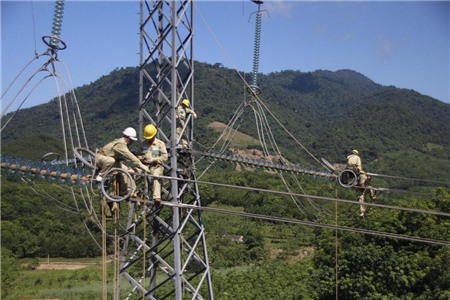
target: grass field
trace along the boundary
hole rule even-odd
[[[57,261],[53,259],[49,261],[44,259],[42,260],[40,266],[35,270],[31,270],[21,271],[20,274],[12,291],[8,291],[8,295],[2,299],[95,299],[101,299],[103,290],[101,257],[94,259],[78,259],[74,260],[62,259]],[[107,286],[111,293],[112,287],[112,283]],[[111,265],[107,267],[111,270]]]
[[[228,141],[231,140],[230,145],[231,148],[239,148],[244,149],[250,146],[260,145],[259,141],[252,137],[248,135],[235,130],[236,129],[227,128],[226,124],[219,122],[211,122],[208,126],[217,132],[224,133],[225,138],[224,139]]]
[[[12,290],[8,291],[7,296],[2,298],[6,300],[30,299],[37,300],[45,299],[49,300],[64,299],[103,299],[103,286],[102,257],[96,258],[74,259],[53,258],[49,259],[44,258],[39,260],[39,266],[33,270],[21,270]],[[294,262],[311,255],[313,251],[304,240],[309,234],[309,230],[302,227],[289,226],[273,224],[259,224],[259,230],[264,233],[265,240],[269,253],[269,260],[283,259],[289,262]],[[112,262],[108,262],[107,267],[108,274],[107,287],[108,299],[112,299],[113,291],[113,267]],[[212,273],[223,274],[233,271],[246,271],[250,266],[240,266],[231,268],[214,269]],[[235,211],[243,211],[242,207],[219,205],[215,203],[210,206]],[[235,216],[227,216],[228,223],[238,226],[242,221],[241,217]],[[206,222],[217,219],[217,215],[208,213],[204,216]],[[126,279],[122,286],[122,291],[126,292],[131,289]],[[292,240],[297,241],[292,244]]]

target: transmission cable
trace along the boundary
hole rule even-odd
[[[35,17],[34,6],[33,1],[30,2],[31,6],[32,15],[33,33],[34,51],[35,56],[38,56],[36,38],[36,30]]]
[[[388,238],[393,238],[405,240],[439,245],[446,246],[450,246],[450,241],[427,238],[415,236],[404,235],[400,234],[383,232],[359,228],[328,224],[318,223],[307,221],[303,221],[295,219],[284,218],[280,217],[249,213],[232,210],[223,209],[208,207],[201,207],[192,205],[162,201],[161,204],[168,206],[183,208],[194,209],[224,214],[229,214],[239,216],[246,217],[274,222],[274,221],[301,225],[311,226],[328,229],[359,233],[364,234]]]
[[[224,137],[224,141],[219,151],[222,154],[231,142],[232,137],[237,133],[237,129],[233,128],[234,124],[240,119],[240,117],[244,111],[243,104],[242,102],[234,113],[232,117],[228,123],[224,128],[224,129],[219,137],[216,141],[212,146],[207,148],[207,149],[211,149],[215,147],[219,142]],[[216,160],[213,160],[208,166],[199,176],[198,178],[200,178],[205,174],[207,170],[209,170]],[[233,134],[231,138],[230,139],[230,134]],[[201,159],[201,158],[197,161],[198,163]]]
[[[4,129],[10,122],[21,108],[26,101],[31,95],[34,91],[45,79],[49,77],[50,76],[47,76],[43,78],[33,86],[31,90],[26,96],[23,101],[22,101],[18,107],[5,123],[2,127],[0,131],[3,131]],[[5,113],[10,106],[15,100],[15,99],[10,102],[10,103],[5,109],[4,111]],[[2,115],[3,117],[3,114]]]
[[[247,87],[248,90],[252,90],[251,86],[240,73],[237,68],[233,61],[231,60],[213,32],[207,23],[201,12],[198,9],[199,13],[199,14],[207,28],[210,33],[220,49],[221,49],[224,55],[229,61],[233,67],[235,71]],[[269,112],[269,113],[283,129],[285,131],[295,140],[297,144],[301,146],[313,159],[326,169],[329,170],[329,167],[325,165],[310,152],[306,149],[306,147],[295,138],[287,129],[273,114],[261,100],[258,96],[259,95],[254,94],[254,97],[259,100],[259,101],[263,107],[264,106]]]
[[[255,101],[258,109],[258,113],[256,108],[251,105],[255,112],[255,118],[259,118],[261,121],[261,128],[262,130],[266,129],[267,135],[269,137],[269,141],[275,153],[279,156],[282,161],[286,161],[281,152],[275,140],[275,138],[269,125],[269,123],[264,111],[258,101]],[[281,179],[285,185],[288,190],[291,191],[286,180],[281,172],[276,172]],[[292,176],[294,180],[297,185],[302,191],[304,194],[304,190],[300,183],[296,177],[297,176]],[[269,151],[265,142],[262,145],[266,152],[266,158],[267,156],[271,162]],[[310,204],[319,212],[323,211],[318,208],[314,202],[307,198]],[[311,213],[314,217],[318,218],[316,214]],[[299,201],[293,197],[292,198],[295,202]],[[261,132],[261,136],[265,137],[265,134]]]
[[[448,186],[450,185],[450,182],[446,182],[440,181],[423,179],[413,178],[404,177],[400,176],[387,175],[372,173],[370,173],[368,171],[367,175],[377,177],[382,177],[396,179],[401,179],[405,180],[416,181],[441,184]]]
[[[56,203],[58,208],[67,212],[73,213],[75,214],[79,213],[79,211],[67,204],[62,202],[50,195],[44,190],[42,189],[35,183],[32,180],[28,179],[25,180],[22,176],[21,179],[24,183],[34,185],[32,186],[29,186],[31,190],[37,194],[47,198],[48,200],[52,200]],[[41,192],[37,191],[36,188],[41,190]],[[35,187],[36,189],[34,189],[33,186]]]
[[[289,136],[299,145],[317,162],[323,167],[328,170],[332,171],[328,166],[324,164],[317,158],[299,141],[295,137],[274,115],[266,105],[261,100],[258,95],[254,95],[255,99],[259,100],[260,105],[264,106],[269,113],[274,119]],[[247,87],[249,90],[251,87],[245,79],[243,75],[239,72],[235,64],[227,54],[212,30],[207,23],[201,12],[199,10],[199,14],[206,26],[208,30],[214,39],[217,44],[233,67],[235,71]],[[373,174],[373,176],[402,179],[411,180],[441,184],[450,185],[450,183],[446,182],[431,180],[426,180],[420,179],[395,176],[377,174]]]
[[[175,180],[193,183],[211,185],[215,186],[226,187],[259,192],[269,193],[288,196],[292,195],[300,197],[308,197],[312,199],[331,201],[336,201],[344,203],[353,204],[359,204],[353,200],[344,199],[304,194],[296,193],[274,190],[259,188],[240,186],[222,183],[212,182],[208,181],[194,180],[182,178],[166,176],[156,176],[155,174],[154,178],[158,178],[170,180]],[[395,206],[375,203],[371,203],[367,202],[364,205],[397,210],[420,213],[429,214],[445,217],[450,217],[450,213],[443,212],[437,211]]]

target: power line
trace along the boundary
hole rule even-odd
[[[432,183],[443,184],[449,186],[450,184],[450,182],[437,181],[433,180],[421,179],[415,178],[411,178],[399,176],[387,175],[371,173],[367,173],[367,175],[377,177],[382,177],[396,179],[401,179],[405,180],[416,181]]]
[[[335,225],[325,224],[299,220],[265,215],[248,213],[223,209],[207,207],[202,207],[185,204],[175,204],[171,202],[162,201],[161,204],[168,206],[191,209],[196,209],[218,213],[235,215],[239,216],[271,221],[281,222],[302,225],[310,226],[328,229],[359,233],[383,237],[399,239],[446,246],[450,246],[450,241],[441,240],[412,236],[390,233],[376,231],[359,228]]]
[[[358,204],[358,202],[351,200],[336,198],[296,193],[265,189],[259,188],[239,186],[228,184],[211,182],[209,181],[193,180],[181,178],[176,178],[165,176],[152,176],[156,178],[174,180],[178,180],[188,182],[196,182],[199,184],[205,184],[217,186],[225,187],[261,192],[269,193],[288,196],[295,196],[308,198],[320,200],[333,201],[352,204]],[[429,214],[446,217],[450,217],[450,213],[428,210],[395,206],[366,202],[364,205],[405,211],[412,212]]]
[[[177,180],[194,183],[202,184],[206,184],[218,186],[234,188],[247,190],[254,191],[270,193],[288,196],[294,196],[321,200],[342,202],[343,203],[355,204],[355,200],[351,200],[336,198],[322,196],[318,196],[305,194],[273,190],[257,188],[239,186],[221,183],[217,183],[206,181],[185,179],[173,177],[163,176],[152,176],[157,178],[173,180]],[[436,211],[394,206],[367,202],[364,205],[377,207],[384,208],[400,210],[412,212],[431,214],[435,215],[440,216],[450,217],[450,213],[440,212]],[[6,164],[2,162],[2,168],[6,168]],[[380,189],[378,190],[389,191],[389,189]],[[19,166],[20,169],[23,166]]]

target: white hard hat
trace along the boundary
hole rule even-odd
[[[137,140],[137,134],[135,129],[131,127],[126,128],[123,132],[123,136],[124,135],[135,141]]]

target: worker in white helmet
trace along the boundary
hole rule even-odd
[[[190,101],[187,99],[183,99],[180,104],[177,108],[176,115],[177,120],[176,124],[177,124],[176,132],[177,140],[180,139],[180,143],[184,148],[188,148],[189,144],[188,142],[186,130],[185,130],[183,134],[183,128],[185,127],[186,121],[188,114],[191,114],[193,118],[197,118],[197,114],[195,112],[190,106]],[[181,140],[180,138],[181,135]]]
[[[366,208],[364,204],[365,200],[365,194],[370,191],[370,197],[374,200],[376,198],[372,189],[366,189],[370,182],[370,178],[364,170],[363,172],[361,159],[359,155],[359,151],[357,149],[353,149],[351,154],[347,158],[347,168],[353,171],[357,175],[358,179],[358,187],[361,187],[357,190],[359,191],[358,200],[360,204],[360,217],[365,217],[366,213]]]
[[[99,171],[95,179],[97,181],[102,181],[102,176],[113,167],[121,168],[127,171],[131,171],[128,167],[121,163],[120,159],[123,159],[131,163],[133,167],[136,167],[146,172],[150,172],[149,171],[148,167],[143,164],[127,147],[137,140],[136,131],[133,127],[127,127],[123,132],[123,137],[114,140],[98,150],[95,161],[97,167]],[[130,183],[122,182],[123,186],[123,191],[127,191],[126,190]]]
[[[149,167],[151,176],[162,176],[164,172],[164,168],[163,164],[168,160],[168,154],[165,143],[157,138],[156,139],[157,130],[155,126],[151,124],[145,126],[143,136],[144,140],[143,145],[143,156],[138,157],[142,160],[142,162]],[[161,194],[162,178],[153,178],[153,200],[155,204],[159,204],[161,200]]]

